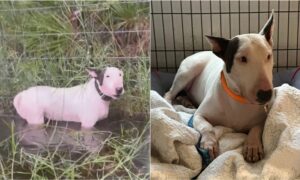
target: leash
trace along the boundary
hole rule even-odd
[[[102,100],[107,101],[111,101],[113,98],[109,96],[106,95],[102,92],[101,91],[99,88],[98,82],[99,84],[98,80],[95,79],[95,87],[98,93],[102,99]]]
[[[209,152],[208,150],[200,147],[201,137],[200,137],[198,142],[195,146],[198,152],[202,158],[202,164],[204,168],[208,166],[212,161],[210,157]],[[188,122],[188,126],[192,128],[194,128],[193,123],[194,115],[192,115]]]

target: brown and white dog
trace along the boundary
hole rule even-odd
[[[244,144],[243,153],[244,159],[250,162],[255,162],[263,158],[262,134],[267,114],[264,107],[271,100],[273,93],[272,72],[273,66],[272,43],[273,21],[273,11],[271,16],[259,34],[244,34],[236,36],[231,39],[227,39],[216,37],[206,36],[212,47],[212,51],[200,52],[190,56],[183,60],[178,70],[171,88],[165,95],[165,99],[171,102],[181,90],[185,90],[190,98],[199,105],[194,115],[192,124],[194,128],[200,132],[202,136],[200,144],[201,148],[207,149],[212,160],[218,155],[218,140],[213,132],[213,126],[223,126],[231,128],[238,132],[249,133]]]

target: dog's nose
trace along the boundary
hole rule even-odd
[[[121,94],[123,90],[123,87],[120,87],[116,88],[116,90],[117,94]]]
[[[257,95],[257,101],[261,103],[264,103],[270,100],[272,96],[272,91],[271,89],[266,91],[264,90],[260,90],[258,91],[256,97]]]

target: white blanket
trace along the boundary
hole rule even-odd
[[[263,142],[265,155],[264,159],[256,163],[247,163],[243,158],[241,152],[244,139],[247,135],[240,133],[233,133],[230,129],[222,127],[216,127],[215,130],[220,137],[219,145],[221,154],[205,169],[201,173],[202,167],[201,158],[196,150],[195,146],[200,134],[193,129],[186,126],[183,122],[187,121],[191,115],[180,112],[178,112],[160,96],[154,91],[151,92],[151,121],[152,125],[151,132],[151,160],[151,179],[189,179],[200,174],[197,179],[289,179],[300,179],[300,91],[288,85],[283,85],[277,88],[277,96],[267,118],[263,135]]]

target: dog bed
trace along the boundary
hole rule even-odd
[[[296,69],[281,70],[283,71],[275,72],[273,75],[273,83],[275,87],[282,85],[284,83],[286,83],[292,86],[298,88],[296,89],[300,89],[300,67]]]
[[[234,133],[231,129],[219,126],[214,128],[215,133],[220,137],[219,146],[220,144],[220,155],[207,167],[203,171],[202,160],[194,145],[197,144],[200,134],[193,129],[186,126],[183,122],[186,122],[192,114],[176,111],[174,107],[168,103],[155,91],[151,90],[151,122],[152,126],[151,131],[151,179],[190,179],[194,177],[198,179],[293,179],[300,178],[300,91],[286,84],[276,88],[277,94],[276,98],[266,121],[263,137],[263,142],[265,155],[264,159],[256,163],[247,163],[243,158],[241,153],[242,147],[246,134],[240,133]]]
[[[154,90],[163,96],[166,91],[168,91],[172,83],[175,76],[175,73],[169,73],[157,71],[153,70],[151,73],[151,89]],[[273,75],[273,81],[274,87],[277,87],[285,83],[297,88],[298,89],[300,89],[300,67],[297,69],[295,69],[283,70],[279,72],[274,72]]]

